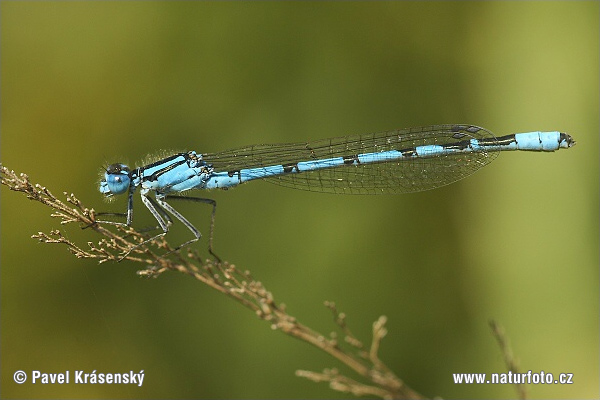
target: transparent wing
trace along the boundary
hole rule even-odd
[[[494,160],[498,153],[480,150],[476,152],[463,152],[455,154],[441,154],[425,158],[418,157],[367,164],[353,164],[299,173],[290,173],[264,178],[266,181],[288,187],[312,191],[355,194],[404,193],[428,190],[449,184],[464,178]],[[302,143],[259,145],[249,146],[217,153],[203,154],[203,159],[214,167],[216,171],[236,171],[241,169],[252,168],[347,156],[369,153],[377,153],[393,150],[408,151],[418,146],[430,145],[463,146],[472,139],[476,139],[483,143],[495,144],[496,137],[486,129],[470,125],[437,125],[432,126],[319,140]]]

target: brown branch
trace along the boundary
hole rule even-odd
[[[32,237],[44,243],[65,245],[70,252],[79,258],[95,259],[100,263],[124,259],[144,265],[138,272],[139,276],[156,277],[167,271],[177,271],[188,275],[238,302],[264,320],[269,322],[272,328],[308,343],[329,354],[354,371],[364,382],[352,379],[341,374],[335,369],[325,369],[323,373],[296,371],[297,375],[318,382],[327,381],[332,389],[358,396],[374,396],[387,399],[421,399],[425,398],[403,383],[380,359],[378,354],[381,341],[387,332],[385,328],[386,318],[382,316],[373,325],[373,333],[370,348],[365,351],[363,343],[353,335],[346,324],[345,314],[338,312],[334,303],[327,301],[326,306],[332,311],[335,323],[344,336],[344,343],[338,343],[336,333],[329,338],[298,322],[296,318],[287,313],[283,305],[275,301],[273,295],[247,271],[243,271],[228,262],[218,262],[214,260],[202,260],[196,252],[188,249],[185,253],[171,247],[163,237],[144,244],[150,236],[127,226],[105,225],[98,221],[94,210],[86,207],[72,194],[64,193],[67,204],[61,201],[42,185],[31,184],[27,175],[19,174],[0,165],[1,183],[11,190],[23,193],[30,199],[51,207],[54,211],[50,216],[60,219],[61,226],[74,223],[98,233],[102,238],[96,243],[89,242],[84,246],[77,245],[56,229],[48,233],[39,232]]]
[[[489,324],[493,334],[499,346],[503,356],[506,367],[514,374],[519,374],[519,370],[518,361],[514,358],[513,353],[506,335],[504,329],[493,320],[489,320]],[[524,383],[515,384],[515,389],[517,392],[518,398],[524,400],[527,398],[527,390]]]

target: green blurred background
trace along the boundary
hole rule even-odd
[[[124,211],[125,198],[107,205],[96,190],[102,165],[120,160],[134,164],[159,150],[219,151],[247,144],[298,141],[440,123],[469,123],[484,126],[499,135],[534,130],[559,130],[573,134],[578,146],[552,154],[508,153],[470,178],[439,190],[403,196],[337,196],[296,191],[261,182],[207,195],[218,201],[215,250],[225,259],[253,272],[300,321],[326,334],[334,328],[323,301],[332,299],[347,315],[352,330],[368,343],[372,321],[384,313],[390,330],[381,347],[381,358],[408,384],[423,395],[450,398],[514,398],[513,386],[454,385],[452,372],[506,372],[501,355],[486,322],[493,317],[505,327],[522,370],[574,373],[574,385],[530,385],[531,398],[599,398],[599,305],[598,249],[599,187],[599,4],[595,2],[337,2],[333,3],[93,2],[2,2],[1,6],[1,162],[57,193],[72,192],[95,210]],[[77,260],[62,247],[37,244],[30,235],[58,227],[48,208],[1,188],[1,396],[9,398],[346,398],[326,387],[293,376],[296,369],[320,370],[340,364],[316,349],[277,332],[236,303],[185,276],[170,272],[155,280],[140,280],[132,263],[98,265],[91,260]],[[82,370],[104,372],[145,371],[144,386],[15,384],[11,376],[17,370],[54,372]],[[209,209],[182,203],[178,208],[207,233]],[[71,225],[65,233],[80,244],[98,238]],[[153,221],[137,200],[136,227],[149,226]],[[174,244],[189,236],[184,229],[175,229],[171,237]]]

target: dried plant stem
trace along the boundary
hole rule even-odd
[[[259,318],[269,322],[272,328],[308,343],[329,354],[354,371],[364,382],[349,378],[339,373],[337,369],[326,369],[321,373],[297,370],[296,375],[318,382],[328,382],[332,389],[358,396],[374,396],[386,399],[423,399],[424,397],[404,384],[379,358],[380,342],[387,333],[385,328],[386,318],[382,316],[374,323],[371,343],[367,349],[351,332],[346,324],[345,314],[338,312],[334,303],[328,302],[324,304],[332,311],[336,326],[345,340],[340,344],[335,333],[329,338],[300,323],[287,312],[283,304],[275,302],[272,294],[247,271],[242,271],[230,263],[201,259],[195,251],[188,250],[184,253],[171,247],[163,237],[149,243],[143,243],[149,236],[130,227],[110,225],[111,229],[97,221],[95,211],[86,207],[72,194],[65,193],[66,203],[61,201],[42,185],[31,184],[27,175],[20,174],[0,165],[1,183],[14,191],[22,192],[30,199],[51,207],[54,211],[50,216],[61,219],[60,225],[75,223],[100,235],[101,239],[97,243],[87,242],[87,249],[67,239],[58,229],[47,234],[40,232],[32,236],[41,242],[63,244],[75,257],[94,259],[101,263],[124,259],[142,264],[142,268],[137,273],[142,276],[155,277],[167,271],[177,271],[188,275],[238,302],[256,314]]]
[[[502,353],[506,367],[515,374],[519,374],[519,370],[518,363],[514,356],[506,335],[504,329],[493,320],[489,320],[489,325]],[[527,398],[527,392],[525,384],[521,383],[515,385],[515,389],[517,392],[518,398],[524,400]]]

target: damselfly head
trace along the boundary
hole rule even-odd
[[[117,164],[113,164],[107,167],[104,175],[104,179],[101,180],[99,189],[101,193],[108,197],[114,195],[125,193],[128,189],[131,181],[129,174],[130,171],[128,165],[118,163]]]

